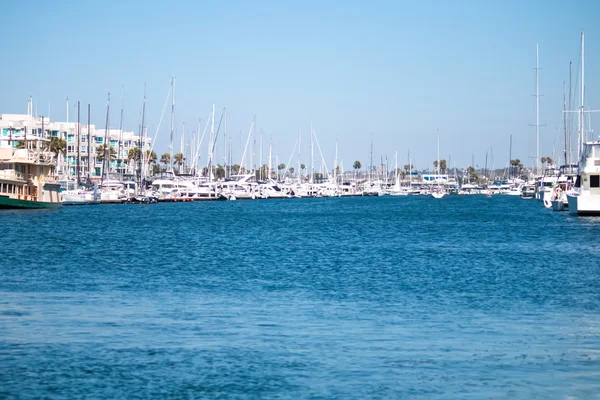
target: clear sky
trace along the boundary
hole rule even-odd
[[[308,132],[312,121],[329,168],[334,162],[335,138],[339,136],[339,158],[347,170],[357,158],[366,167],[372,139],[375,161],[387,156],[390,165],[397,149],[402,166],[410,149],[417,167],[428,168],[436,157],[436,129],[440,132],[441,158],[451,157],[450,166],[466,167],[474,154],[475,164],[483,167],[486,151],[497,169],[506,165],[509,155],[509,136],[513,134],[513,157],[531,166],[535,149],[535,105],[535,47],[540,44],[540,90],[541,156],[548,156],[562,148],[562,83],[569,80],[569,61],[573,61],[573,84],[580,81],[580,31],[586,31],[586,102],[589,107],[600,109],[600,1],[527,1],[230,1],[226,2],[178,1],[6,1],[2,3],[0,43],[2,50],[0,113],[26,113],[27,96],[33,96],[40,116],[49,114],[53,120],[65,120],[65,99],[92,104],[92,123],[104,127],[107,92],[111,93],[111,126],[118,129],[121,86],[125,85],[125,129],[138,130],[145,82],[147,86],[147,121],[150,134],[155,133],[172,76],[176,76],[176,119],[178,133],[185,121],[187,133],[198,130],[198,119],[205,121],[214,102],[219,118],[222,107],[228,107],[228,132],[232,138],[234,162],[238,162],[254,114],[267,152],[269,140],[280,162],[287,163],[298,133],[302,129],[302,162],[309,163]],[[158,154],[168,150],[170,112],[168,107],[155,145]],[[222,163],[223,146],[217,148]],[[255,150],[258,158],[258,135]]]

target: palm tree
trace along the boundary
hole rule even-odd
[[[217,179],[221,179],[225,177],[225,170],[222,165],[217,165],[214,171],[214,175]]]
[[[295,171],[295,168],[294,167],[290,167],[288,171],[289,171],[290,175],[293,176]]]
[[[513,159],[511,160],[510,161],[511,168],[512,172],[513,177],[515,173],[515,171],[520,163],[520,160],[518,159]]]
[[[146,153],[145,155],[147,162],[148,160],[148,164],[155,164],[157,160],[157,154],[149,149],[145,151],[147,152]]]
[[[445,159],[441,159],[443,160],[440,160],[440,169],[441,173],[445,173],[447,168],[447,161]]]
[[[115,161],[117,156],[116,151],[112,146],[108,146],[107,144],[103,144],[103,145],[98,146],[96,150],[97,151],[96,158],[97,160],[102,161],[103,161],[107,152],[108,152],[109,156],[109,160],[110,162]]]
[[[466,171],[469,177],[469,179],[477,179],[477,177],[478,177],[475,169],[471,166],[469,166]]]
[[[140,149],[137,147],[133,147],[135,148],[131,148],[128,152],[128,157],[127,155],[128,160],[132,161],[139,161],[141,153]]]
[[[181,153],[176,153],[173,157],[175,163],[182,169],[181,167],[182,167],[185,160],[185,158],[183,154]]]
[[[164,164],[165,168],[169,165],[171,160],[171,156],[169,152],[162,154],[160,159],[160,163]]]
[[[302,163],[300,166],[300,168],[303,172],[306,168],[306,165]]]
[[[356,160],[353,165],[353,168],[356,170],[360,170],[362,166],[360,161]]]
[[[546,162],[548,165],[552,165],[553,161],[554,160],[550,157],[546,157]]]
[[[281,163],[277,166],[277,167],[279,171],[284,170],[285,170],[285,164]]]
[[[57,137],[50,137],[50,141],[48,146],[48,150],[53,153],[58,157],[59,153],[60,154],[66,155],[67,143],[64,139]]]
[[[240,172],[240,165],[236,164],[231,167],[231,173],[234,175],[238,175]]]
[[[438,168],[438,161],[436,160],[434,160],[433,163],[435,169],[437,170]]]

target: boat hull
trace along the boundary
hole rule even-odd
[[[561,200],[554,200],[550,203],[552,204],[552,209],[555,211],[567,211],[568,209],[568,203],[565,204],[565,202]]]
[[[568,206],[570,214],[583,215],[591,215],[600,216],[600,196],[573,196],[567,195],[568,202]]]
[[[56,209],[62,207],[62,202],[46,202],[18,199],[11,198],[7,196],[0,196],[0,209]]]

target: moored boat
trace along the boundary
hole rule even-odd
[[[58,208],[62,206],[60,191],[60,186],[57,182],[54,174],[55,154],[47,150],[49,140],[37,137],[26,137],[12,138],[0,141],[0,208],[27,208],[31,209]],[[22,148],[15,148],[16,143],[21,144]]]

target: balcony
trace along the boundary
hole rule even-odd
[[[0,179],[10,180],[15,181],[23,182],[27,182],[27,178],[24,173],[19,172],[15,170],[9,169],[2,169],[4,170],[0,170]],[[32,178],[31,174],[28,178],[32,180]]]

